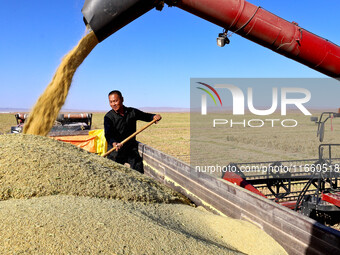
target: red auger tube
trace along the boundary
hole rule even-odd
[[[170,6],[176,6],[244,37],[287,57],[292,59],[329,76],[340,80],[340,48],[339,46],[304,29],[298,26],[298,24],[289,22],[263,9],[243,0],[165,0],[164,2],[161,0],[86,0],[82,10],[85,23],[89,25],[97,37],[100,42],[132,21],[155,7],[160,10],[165,2]]]
[[[178,0],[176,1],[166,1],[170,5],[174,5],[182,9],[238,34],[250,40],[303,64],[324,74],[334,78],[340,79],[340,47],[337,45],[308,31],[300,27],[295,23],[291,23],[271,13],[244,0]]]

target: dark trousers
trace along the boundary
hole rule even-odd
[[[143,174],[144,172],[143,163],[142,159],[139,154],[138,149],[139,148],[133,148],[126,151],[123,153],[115,151],[111,153],[108,157],[110,159],[118,163],[123,164],[128,163],[132,169],[133,169]]]

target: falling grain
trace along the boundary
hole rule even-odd
[[[52,127],[57,116],[66,99],[72,80],[74,74],[77,69],[92,50],[98,43],[97,39],[93,32],[90,32],[80,40],[80,42],[64,57],[51,82],[47,87],[43,94],[39,98],[30,114],[27,122],[24,126],[24,133],[45,136],[47,135]]]

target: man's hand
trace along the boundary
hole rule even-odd
[[[123,145],[124,144],[114,142],[112,145],[113,145],[113,149],[115,146],[115,151],[118,151]]]
[[[157,121],[155,122],[157,125],[158,121],[160,121],[162,119],[161,115],[157,114],[152,118]]]

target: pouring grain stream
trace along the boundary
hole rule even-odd
[[[61,108],[65,102],[72,80],[74,74],[77,69],[92,50],[98,43],[98,41],[94,33],[92,31],[84,36],[74,48],[64,57],[55,74],[52,80],[38,100],[32,110],[30,114],[27,122],[24,126],[23,133],[28,134],[46,136],[49,132],[53,125]]]

